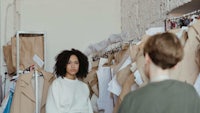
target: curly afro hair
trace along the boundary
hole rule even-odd
[[[61,76],[62,78],[65,77],[66,72],[67,74],[66,69],[66,64],[67,64],[69,60],[71,55],[73,55],[77,56],[77,57],[79,61],[79,70],[76,75],[77,78],[85,78],[87,76],[88,72],[88,68],[89,64],[87,56],[80,51],[73,48],[70,50],[65,50],[58,54],[55,59],[56,62],[54,68],[54,72],[57,76],[57,77]]]

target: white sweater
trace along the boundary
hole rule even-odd
[[[79,79],[73,80],[65,78],[67,77],[62,78],[60,77],[53,81],[53,82],[49,88],[47,97],[46,106],[46,113],[93,113],[92,107],[91,104],[89,97],[89,89],[87,85],[81,81],[77,80]]]

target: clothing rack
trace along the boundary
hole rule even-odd
[[[174,17],[166,18],[164,22],[165,22],[165,31],[169,30],[170,29],[177,28],[181,28],[183,26],[188,26],[193,20],[192,16],[195,15],[199,16],[200,18],[200,9],[193,11],[189,13],[181,15],[181,16]]]
[[[17,76],[19,76],[20,71],[19,67],[20,63],[19,65],[20,61],[19,62],[20,58],[19,60],[20,56],[20,52],[19,48],[20,50],[19,46],[20,48],[19,38],[21,34],[26,35],[43,35],[44,39],[44,69],[46,69],[46,64],[45,66],[46,62],[46,50],[45,52],[46,48],[46,33],[42,32],[31,32],[21,31],[17,31],[16,36],[16,44],[17,48],[16,46],[17,52],[17,61],[16,59],[17,63],[16,67],[17,71]],[[36,99],[36,104],[35,113],[39,113],[39,102],[38,98],[39,100],[38,96],[39,98],[38,94],[39,96],[38,91],[38,72],[35,66],[34,71],[34,75],[33,75],[35,78],[35,91],[36,89],[35,93]]]
[[[94,55],[92,57],[92,61],[96,61],[100,59],[101,58],[108,58],[109,54],[113,54],[121,50],[122,49],[122,45],[121,42],[117,42],[117,43],[112,44],[108,46],[105,50],[100,51]]]
[[[181,16],[173,17],[167,19],[173,20],[178,19],[185,17],[192,16],[190,15],[194,15],[198,14],[196,15],[200,14],[200,9],[193,11],[189,13],[184,14]]]
[[[122,45],[121,45],[117,47],[107,51],[102,54],[101,55],[97,54],[91,58],[93,59],[91,60],[95,61],[99,60],[101,58],[108,58],[109,54],[113,54],[120,51],[121,49],[122,51]]]
[[[122,50],[123,49],[123,45],[122,47],[123,43],[126,43],[130,45],[131,44],[136,44],[134,45],[139,44],[137,43],[141,41],[138,39],[132,39],[134,40],[130,40],[125,42],[121,42],[115,43],[106,48],[107,49],[103,52],[101,51],[100,53],[102,52],[102,54],[95,54],[96,55],[92,56],[92,61],[96,61],[100,59],[101,58],[108,58],[109,55],[116,53]],[[113,47],[114,46],[116,47]]]
[[[39,113],[39,99],[38,86],[38,77],[39,75],[37,69],[34,69],[34,75],[33,75],[35,78],[35,96],[36,102],[35,100],[36,104],[35,113]]]

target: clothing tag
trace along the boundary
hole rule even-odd
[[[134,73],[135,80],[136,84],[141,85],[143,82],[142,78],[138,70],[137,69]]]
[[[44,63],[42,59],[41,60],[39,56],[35,54],[33,57],[33,59],[41,68],[44,64]]]

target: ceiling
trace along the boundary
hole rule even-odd
[[[185,14],[186,14],[193,11],[198,10],[200,9],[200,0],[192,0],[192,1],[185,4],[179,7],[174,9],[170,12],[169,11],[169,16],[179,16]]]

